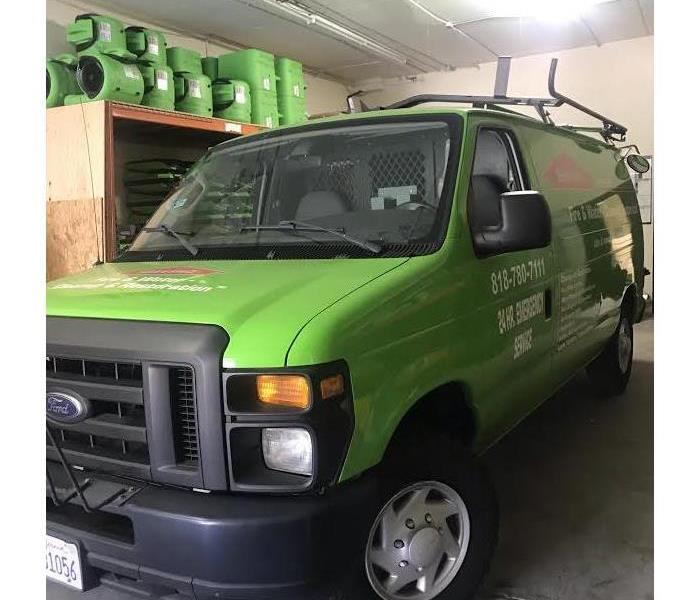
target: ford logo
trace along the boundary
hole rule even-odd
[[[53,391],[46,392],[46,410],[47,418],[56,422],[68,424],[77,423],[87,418],[89,411],[89,406],[86,400],[76,394]]]

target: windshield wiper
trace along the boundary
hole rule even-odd
[[[164,224],[162,224],[155,227],[145,227],[141,229],[142,232],[153,233],[160,233],[165,234],[175,239],[195,257],[198,253],[198,248],[189,242],[184,236],[190,234],[183,232],[179,232]]]
[[[370,241],[361,239],[351,236],[340,230],[328,228],[310,223],[296,220],[284,220],[275,225],[256,225],[243,227],[240,231],[262,231],[266,230],[285,231],[314,231],[326,233],[333,235],[375,254],[381,253],[382,249],[380,245]]]

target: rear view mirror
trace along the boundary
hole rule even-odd
[[[634,171],[641,174],[648,172],[650,168],[650,164],[648,160],[642,156],[637,154],[629,154],[626,158],[627,165]]]
[[[544,198],[540,193],[533,191],[504,192],[500,197],[502,224],[497,228],[487,228],[474,234],[474,243],[477,250],[480,254],[497,254],[545,247],[549,245],[551,240],[551,218],[548,206]]]

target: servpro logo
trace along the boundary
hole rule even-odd
[[[159,275],[192,276],[200,276],[216,274],[220,274],[221,271],[206,268],[188,267],[168,267],[166,268],[159,268],[143,269],[129,272],[129,275]]]

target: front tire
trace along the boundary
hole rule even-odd
[[[601,396],[608,397],[620,395],[625,391],[632,371],[634,341],[631,311],[623,308],[615,334],[611,337],[601,355],[588,366],[587,372],[592,384]]]
[[[348,600],[372,599],[393,600],[466,600],[473,597],[488,569],[497,540],[498,526],[498,510],[494,490],[484,468],[476,462],[464,445],[447,436],[406,436],[405,441],[395,446],[381,467],[382,490],[376,506],[361,566],[343,597]]]

